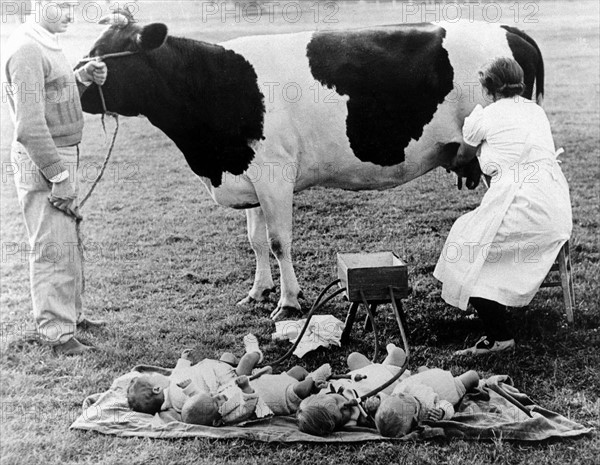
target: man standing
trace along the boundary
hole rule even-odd
[[[101,86],[105,82],[107,74],[106,64],[99,62],[90,62],[73,72],[58,42],[58,34],[65,32],[74,17],[75,1],[56,2],[37,0],[33,6],[39,9],[10,37],[4,55],[8,94],[15,131],[10,157],[18,168],[15,178],[19,202],[22,210],[29,239],[30,282],[35,330],[29,338],[51,345],[56,354],[77,355],[89,351],[92,347],[81,343],[74,337],[76,329],[91,329],[105,325],[105,321],[94,321],[84,317],[82,311],[82,266],[75,223],[79,218],[76,181],[79,150],[84,122],[79,95],[93,82]]]

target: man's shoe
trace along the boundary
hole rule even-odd
[[[108,323],[104,320],[95,320],[89,319],[85,317],[77,323],[77,328],[81,330],[88,331],[92,331],[98,329],[104,328]]]
[[[493,352],[498,352],[507,350],[514,347],[516,342],[512,339],[501,341],[496,341],[484,335],[474,346],[466,349],[460,350],[455,352],[455,355],[481,355]]]
[[[91,346],[85,345],[80,342],[74,337],[64,343],[53,346],[53,350],[56,355],[63,355],[67,356],[80,355],[96,349]]]

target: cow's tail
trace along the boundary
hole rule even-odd
[[[535,90],[536,101],[538,105],[542,106],[544,93],[544,64],[542,55],[541,51],[538,46],[534,39],[527,34],[521,30],[513,27],[505,27],[509,32],[513,33],[521,38],[529,44],[536,50],[538,59],[536,65]]]
[[[535,93],[536,97],[536,101],[538,105],[542,106],[544,94],[544,78],[545,76],[543,59],[541,51],[535,40],[523,31],[518,30],[519,35],[531,45],[536,50],[538,57],[538,61],[536,65],[536,81],[535,85],[536,89]]]

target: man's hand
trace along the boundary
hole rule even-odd
[[[444,410],[440,408],[436,408],[429,410],[427,413],[427,417],[426,417],[428,421],[440,421],[444,416]]]
[[[192,380],[190,379],[186,379],[182,381],[178,383],[177,382],[177,386],[182,389],[184,389],[188,387],[192,382]]]
[[[96,61],[90,61],[77,70],[80,74],[83,83],[89,82],[93,82],[101,87],[105,82],[108,74],[106,65],[104,62]]]
[[[79,213],[79,209],[77,201],[77,196],[73,187],[69,179],[67,179],[58,183],[53,183],[51,193],[48,199],[52,206],[62,211],[66,214],[80,220],[83,218]]]

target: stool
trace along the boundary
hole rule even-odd
[[[574,320],[573,309],[575,302],[574,290],[571,264],[569,247],[569,243],[567,240],[560,250],[556,260],[552,266],[545,281],[542,283],[541,288],[554,287],[562,287],[566,315],[568,323],[573,323]],[[559,276],[554,275],[555,271],[559,273]],[[552,280],[548,281],[548,279],[556,279]]]
[[[409,290],[407,265],[393,251],[384,251],[386,252],[337,254],[338,268],[338,282],[347,300],[351,302],[341,337],[341,344],[345,345],[348,341],[360,305],[363,304],[368,314],[365,321],[365,330],[373,330],[375,342],[375,354],[372,361],[377,359],[379,347],[375,318],[377,306],[386,303],[391,303],[394,308],[401,333],[404,334],[403,326],[407,326],[403,310],[401,299],[407,297]]]
[[[348,343],[351,331],[356,318],[358,309],[362,302],[351,302],[347,316],[344,324],[344,328],[341,337],[341,344],[344,345]],[[376,316],[377,307],[382,304],[392,303],[390,298],[389,300],[371,301],[364,302],[365,310],[371,314],[374,320]],[[373,327],[369,314],[366,314],[363,326],[363,331],[367,332],[374,331],[376,338],[377,330],[378,329]],[[395,303],[400,315],[401,320],[403,325],[406,326],[406,319],[402,304],[401,297],[396,297]],[[406,295],[402,295],[402,297],[406,297]]]

